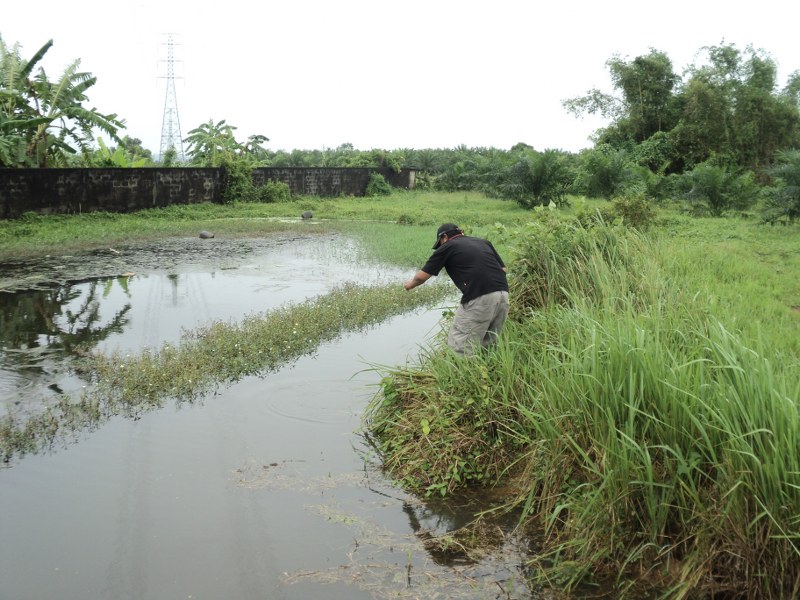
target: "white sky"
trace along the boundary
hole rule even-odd
[[[51,37],[55,42],[42,63],[52,80],[74,59],[81,59],[81,68],[99,78],[89,93],[89,106],[126,120],[126,134],[139,139],[158,155],[166,89],[166,33],[174,33],[176,89],[182,135],[210,119],[235,125],[237,141],[255,133],[268,136],[268,149],[324,149],[351,142],[357,149],[440,148],[491,146],[505,150],[522,141],[539,150],[554,148],[575,151],[591,145],[588,138],[603,121],[570,116],[561,106],[561,100],[581,95],[594,86],[611,92],[606,62],[614,54],[631,59],[655,49],[666,52],[679,75],[703,46],[733,43],[742,51],[749,45],[766,50],[779,64],[778,84],[782,89],[790,72],[800,69],[797,32],[800,4],[785,0],[740,1],[676,0],[655,3],[638,0],[475,1],[471,0],[326,0],[216,1],[132,0],[127,2],[44,0],[29,2],[6,0],[0,13],[0,35],[8,46],[19,42],[27,59]]]

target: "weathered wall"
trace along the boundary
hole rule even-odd
[[[179,204],[206,202],[219,202],[221,198],[220,171],[215,169],[179,168],[108,168],[104,169],[0,169],[0,218],[14,218],[29,210],[45,214],[90,212],[95,211],[122,212]]]
[[[221,202],[223,195],[223,177],[220,169],[206,168],[107,168],[103,169],[0,169],[0,218],[15,218],[28,211],[46,214],[90,212],[94,211],[127,212],[141,209],[202,202]],[[416,172],[407,169],[395,174],[391,169],[343,168],[260,168],[253,170],[253,182],[260,186],[267,180],[284,181],[294,195],[342,196],[363,196],[372,172],[380,172],[392,186],[413,190]]]
[[[367,168],[349,168],[321,167],[317,168],[266,167],[253,169],[253,182],[257,185],[263,185],[267,179],[287,183],[293,195],[311,195],[327,197],[348,196],[363,196],[368,185],[371,173],[376,172],[380,173],[391,186],[406,189],[413,189],[415,181],[415,170],[404,169],[397,173],[388,168],[373,169]]]

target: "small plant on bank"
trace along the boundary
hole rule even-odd
[[[617,197],[612,202],[611,212],[616,218],[620,218],[623,224],[634,228],[640,231],[647,231],[655,221],[656,217],[656,211],[652,204],[642,195],[633,195],[631,196]]]
[[[257,192],[258,201],[266,203],[279,202],[287,202],[292,200],[292,196],[291,191],[287,183],[273,180],[267,180],[263,185],[256,188]]]
[[[392,194],[392,187],[380,173],[371,173],[370,178],[365,193],[366,196],[387,196]]]
[[[243,202],[252,202],[258,200],[256,189],[252,182],[252,176],[250,164],[246,160],[238,159],[224,159],[220,166],[222,173],[222,180],[223,190],[222,195],[224,203]]]

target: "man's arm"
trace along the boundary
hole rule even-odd
[[[411,278],[404,282],[404,287],[406,290],[410,290],[424,283],[432,276],[424,271],[420,270]]]

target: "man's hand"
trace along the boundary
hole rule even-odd
[[[406,290],[410,290],[426,282],[432,275],[420,270],[410,279],[405,281],[403,285]]]

